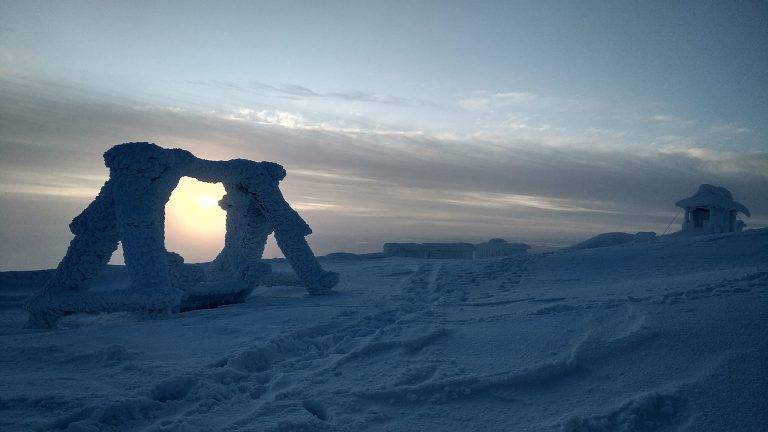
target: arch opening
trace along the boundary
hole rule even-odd
[[[226,212],[219,206],[219,202],[225,194],[223,183],[206,183],[190,177],[182,177],[174,190],[165,206],[165,244],[166,250],[180,254],[187,263],[211,262],[224,247],[224,243],[226,231]]]

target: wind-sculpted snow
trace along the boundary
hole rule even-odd
[[[339,281],[336,273],[324,271],[315,258],[304,237],[311,234],[311,229],[287,203],[277,185],[286,175],[282,166],[269,162],[256,162],[239,159],[227,161],[209,161],[197,158],[189,152],[181,149],[165,149],[150,143],[128,143],[113,147],[104,154],[105,165],[110,169],[110,177],[96,198],[70,225],[74,237],[54,276],[27,304],[31,323],[38,326],[52,326],[64,315],[81,312],[139,311],[157,314],[242,302],[271,270],[261,259],[268,235],[274,232],[278,244],[310,294],[326,294]],[[224,249],[208,267],[184,265],[182,257],[164,249],[164,207],[182,176],[188,176],[209,182],[222,182],[228,194],[219,203],[227,213],[227,230]],[[104,267],[117,247],[120,241],[132,286],[124,290],[105,293],[87,292],[94,278]]]
[[[615,410],[607,414],[588,417],[575,417],[570,419],[563,428],[563,432],[638,432],[669,431],[675,425],[680,423],[685,406],[685,400],[672,394],[649,394],[627,402]]]
[[[761,431],[767,419],[763,401],[768,399],[768,375],[764,371],[768,273],[768,230],[708,237],[672,238],[608,248],[573,250],[473,261],[391,258],[327,261],[327,265],[344,276],[335,296],[304,296],[300,287],[283,284],[256,288],[247,302],[222,308],[178,314],[163,320],[120,319],[88,321],[73,315],[61,319],[62,332],[43,332],[25,329],[14,302],[0,309],[0,341],[6,349],[0,352],[0,429],[12,431],[40,430],[81,431],[408,431],[441,430],[525,431]],[[12,296],[29,294],[40,275],[30,274],[27,290],[22,275],[5,276]],[[289,268],[289,262],[274,264],[277,275]]]
[[[484,374],[460,377],[443,380],[436,380],[411,386],[398,386],[392,389],[361,394],[362,397],[378,399],[396,403],[412,403],[416,400],[442,403],[456,398],[475,397],[481,393],[501,388],[517,388],[541,386],[578,373],[604,359],[628,349],[634,349],[654,336],[653,332],[646,331],[640,323],[633,323],[627,334],[608,340],[603,340],[593,334],[588,334],[561,358],[540,363],[504,373]]]

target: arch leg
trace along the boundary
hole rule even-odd
[[[115,213],[124,254],[125,263],[131,282],[122,307],[128,310],[143,310],[155,313],[163,313],[178,309],[182,292],[172,286],[164,240],[165,206],[181,177],[184,158],[192,155],[180,150],[168,150],[155,146],[132,143],[114,147],[105,154],[105,161],[110,170],[110,176],[113,182]]]
[[[102,187],[98,195],[79,216],[74,219],[70,225],[70,229],[75,236],[70,243],[66,254],[59,264],[54,275],[41,290],[28,301],[25,306],[30,315],[30,324],[40,327],[50,327],[63,315],[78,312],[78,308],[70,302],[64,303],[57,301],[57,296],[78,294],[88,289],[92,280],[106,265],[117,247],[119,240],[119,234],[115,216],[113,194],[111,181],[107,181]]]
[[[334,272],[325,271],[320,265],[304,237],[312,233],[308,225],[290,206],[285,200],[277,185],[277,180],[268,181],[264,175],[261,182],[248,182],[248,191],[274,231],[276,240],[278,245],[293,269],[310,294],[315,295],[327,294],[338,283],[339,275]]]

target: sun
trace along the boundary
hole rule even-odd
[[[195,198],[195,202],[203,209],[209,209],[217,205],[218,199],[212,196],[208,195],[200,195]]]
[[[219,207],[218,203],[225,193],[222,183],[206,183],[187,177],[182,177],[172,194],[166,206],[166,216],[173,221],[178,222],[193,231],[206,231],[224,223],[226,213]]]

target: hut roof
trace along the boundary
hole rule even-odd
[[[734,200],[730,191],[722,187],[706,184],[702,184],[693,196],[680,200],[675,203],[677,207],[688,208],[700,207],[707,208],[721,208],[729,211],[732,210],[738,211],[750,217],[750,212],[746,206]]]

